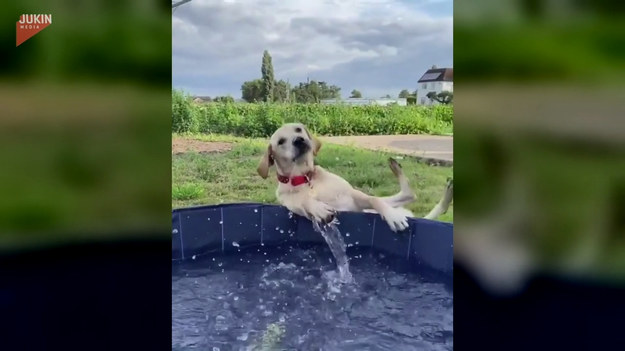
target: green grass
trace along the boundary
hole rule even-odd
[[[274,173],[267,179],[263,179],[257,175],[256,170],[259,160],[267,145],[267,139],[246,139],[228,136],[189,134],[182,137],[199,140],[233,142],[233,149],[224,153],[187,153],[173,156],[172,165],[172,206],[176,208],[199,205],[239,202],[253,202],[276,203],[275,191],[277,182]],[[317,160],[322,167],[343,177],[355,187],[367,193],[380,196],[392,195],[400,189],[388,165],[387,157],[395,155],[387,153],[371,151],[345,146],[326,144],[322,148]],[[439,200],[444,193],[447,177],[452,177],[454,170],[450,167],[429,166],[416,158],[404,156],[399,160],[417,196],[417,201],[407,207],[417,216],[425,216]],[[453,221],[453,206],[439,219],[445,221]]]

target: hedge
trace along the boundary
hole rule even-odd
[[[410,105],[406,106],[393,105],[389,106],[360,106],[309,104],[284,104],[214,103],[198,104],[191,102],[190,97],[178,91],[173,91],[173,133],[193,132],[225,134],[247,137],[268,137],[284,123],[293,122],[303,123],[315,134],[331,136],[336,135],[374,135],[397,134],[442,134],[453,133],[453,106],[441,105],[431,107]]]

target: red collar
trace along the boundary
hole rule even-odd
[[[289,177],[278,174],[277,175],[278,180],[282,183],[287,184],[289,183],[289,181],[292,186],[297,186],[303,184],[309,183],[313,175],[313,172],[310,172],[304,175],[295,176],[290,178]]]

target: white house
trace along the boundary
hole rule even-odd
[[[453,92],[453,68],[438,68],[434,65],[431,69],[427,70],[419,80],[417,89],[416,102],[419,105],[435,105],[440,103],[427,97],[427,93],[433,92],[437,94],[444,91]]]
[[[350,98],[343,100],[335,99],[331,99],[321,100],[321,104],[342,104],[355,106],[362,105],[378,105],[385,106],[391,104],[396,104],[400,106],[407,106],[407,98],[395,98],[397,99],[389,98],[372,99],[366,98]]]

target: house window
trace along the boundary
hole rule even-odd
[[[422,87],[423,89],[427,89],[427,83],[423,83]]]

